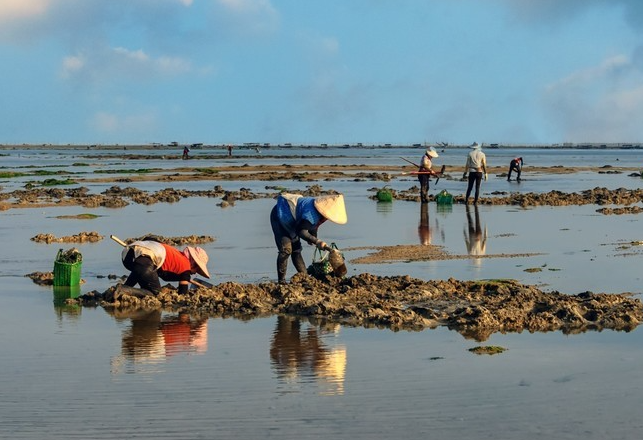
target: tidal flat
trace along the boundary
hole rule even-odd
[[[177,198],[113,207],[36,201],[33,205],[0,210],[3,247],[0,270],[4,287],[0,295],[3,386],[7,398],[0,405],[0,438],[120,438],[133,435],[143,438],[295,438],[331,435],[340,438],[380,438],[422,436],[445,438],[634,438],[641,426],[637,411],[641,385],[640,329],[635,325],[617,330],[589,328],[581,332],[499,329],[481,337],[443,325],[414,329],[356,324],[326,317],[284,313],[239,316],[170,309],[133,311],[78,304],[65,298],[110,289],[126,271],[120,262],[120,246],[108,239],[79,243],[46,243],[30,240],[39,233],[62,237],[90,231],[127,238],[153,233],[169,237],[210,236],[215,240],[200,245],[208,251],[215,284],[257,285],[274,283],[276,254],[268,219],[274,195],[283,189],[304,192],[316,184],[321,190],[345,193],[349,222],[345,225],[323,224],[319,235],[340,247],[346,256],[349,278],[409,277],[426,283],[511,281],[540,291],[571,296],[608,293],[640,301],[642,242],[640,216],[635,211],[606,215],[601,208],[641,207],[641,200],[620,198],[559,206],[552,204],[481,203],[477,208],[457,202],[451,206],[423,205],[413,199],[417,181],[401,174],[409,169],[397,157],[419,155],[413,148],[394,151],[321,152],[306,160],[307,152],[280,151],[270,159],[267,151],[192,161],[245,170],[243,179],[216,179],[218,172],[193,180],[181,160],[116,157],[104,159],[83,157],[83,150],[65,150],[29,156],[9,150],[1,159],[6,172],[47,165],[63,171],[91,170],[91,178],[69,187],[97,196],[115,186],[154,193],[171,187]],[[643,182],[633,165],[620,170],[620,163],[636,164],[637,151],[522,151],[527,163],[520,185],[501,177],[515,151],[488,151],[488,160],[496,167],[482,187],[482,199],[559,192],[573,194],[637,193]],[[68,292],[35,284],[26,274],[51,271],[57,250],[76,246],[83,254],[82,276],[84,283]],[[334,168],[342,162],[368,174],[317,178],[295,169],[300,177],[273,175],[268,181],[257,171],[271,163],[282,170],[307,160],[313,168]],[[440,153],[452,176],[431,187],[432,196],[444,189],[460,197],[466,188],[460,178],[465,150]],[[0,179],[3,195],[25,190],[26,183],[46,177],[23,176]],[[374,190],[387,185],[408,196],[386,204],[373,200]],[[484,338],[484,346],[504,348],[494,356],[473,354]],[[152,180],[149,173],[128,173],[137,168],[166,169]],[[93,170],[124,169],[94,181]],[[180,191],[214,191],[210,194],[182,196]],[[306,246],[304,256],[308,264],[314,251]],[[394,251],[385,258],[373,259],[381,251]],[[557,162],[573,170],[560,174]],[[587,154],[596,166],[586,167]],[[431,258],[436,248],[441,258]]]

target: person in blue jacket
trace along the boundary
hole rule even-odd
[[[270,221],[276,245],[278,250],[277,263],[278,283],[285,283],[288,261],[290,257],[298,273],[306,272],[306,267],[301,253],[302,251],[301,239],[321,250],[327,248],[327,244],[316,236],[319,226],[328,220],[338,224],[347,224],[347,217],[343,195],[339,194],[316,197],[305,197],[295,194],[282,193],[278,196],[277,201],[270,214]]]

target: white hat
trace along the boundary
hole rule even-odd
[[[192,259],[196,263],[197,267],[197,272],[203,276],[210,278],[209,272],[207,268],[207,263],[209,258],[205,250],[200,247],[193,247],[189,246],[185,248],[183,252],[187,257]]]
[[[438,156],[438,154],[436,150],[432,147],[430,147],[430,148],[426,150],[425,154],[430,157],[435,158],[439,157]]]
[[[481,148],[480,144],[476,143],[478,142],[473,142],[470,146],[471,149],[477,149]]]
[[[321,215],[332,222],[339,224],[343,224],[347,223],[347,215],[344,202],[344,198],[342,194],[322,196],[315,198],[314,206]]]

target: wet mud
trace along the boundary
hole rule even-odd
[[[75,300],[85,307],[101,306],[109,310],[144,309],[184,310],[189,312],[242,319],[279,314],[324,319],[344,325],[416,331],[444,326],[460,333],[467,338],[485,342],[493,333],[561,331],[568,334],[607,329],[629,331],[637,327],[643,318],[642,303],[630,294],[607,294],[587,292],[574,295],[545,291],[510,280],[482,281],[435,280],[425,281],[405,276],[381,277],[365,274],[344,278],[316,278],[299,273],[287,284],[266,283],[246,284],[227,282],[208,288],[197,288],[182,296],[172,285],[166,285],[158,296],[118,284],[103,292],[92,291]],[[0,188],[0,210],[52,206],[71,206],[120,208],[132,204],[174,203],[189,197],[217,198],[221,207],[233,205],[237,201],[276,197],[284,188],[266,185],[265,192],[254,192],[246,188],[228,192],[216,184],[211,190],[183,190],[168,188],[153,192],[115,185],[97,195],[85,187],[69,188],[33,187],[7,192]],[[283,180],[324,182],[340,179],[388,181],[394,178],[408,179],[413,182],[408,190],[392,191],[394,199],[419,202],[419,189],[414,178],[393,173],[398,167],[353,167],[327,166],[307,167],[283,165],[274,167],[184,168],[161,172],[139,173],[125,177],[103,176],[88,178],[74,175],[76,181],[125,183],[142,181],[251,180],[260,181]],[[480,204],[531,206],[599,205],[603,214],[639,213],[643,190],[596,188],[576,193],[553,191],[546,193],[517,193],[497,192],[479,200]],[[468,255],[450,255],[438,246],[402,246],[376,247],[371,254],[355,259],[351,263],[380,263],[439,259],[472,258]],[[82,232],[68,237],[56,237],[51,234],[39,234],[31,240],[46,243],[75,243],[104,239],[96,233]],[[167,237],[149,235],[125,239],[127,243],[140,239],[154,239],[173,245],[206,243],[215,240],[209,236]],[[37,285],[53,284],[53,274],[36,272],[28,275]],[[335,193],[319,184],[312,184],[303,193],[306,197]],[[574,173],[579,169],[552,167],[546,173]],[[535,254],[498,254],[483,258],[505,258]],[[378,188],[374,187],[365,196],[375,200]],[[464,203],[463,196],[454,195],[454,203]],[[453,176],[462,172],[454,167]],[[454,179],[446,174],[443,179]],[[111,279],[123,278],[109,275]]]
[[[444,247],[435,245],[397,245],[393,246],[361,247],[346,248],[345,251],[362,250],[374,250],[365,256],[350,260],[350,263],[357,264],[375,264],[399,262],[411,262],[437,260],[470,259],[473,257],[468,254],[451,254],[445,251]],[[527,257],[542,255],[538,253],[503,253],[501,254],[488,254],[475,256],[476,259],[481,258],[504,258]]]
[[[495,192],[488,196],[480,196],[478,203],[482,205],[508,205],[524,207],[541,206],[561,206],[602,205],[632,205],[643,201],[643,189],[629,189],[621,188],[613,190],[602,187],[597,188],[571,193],[554,190],[544,193],[521,193]],[[413,201],[420,202],[419,194],[420,188],[416,185],[406,190],[400,191],[390,190],[395,200]],[[636,206],[622,208],[601,208],[596,211],[603,214],[635,214],[643,212],[643,208]],[[465,203],[463,195],[452,195],[454,203]],[[430,201],[436,201],[437,194],[428,196]],[[377,195],[370,195],[370,199],[377,200]],[[375,192],[382,188],[371,188],[370,191]]]
[[[104,236],[95,231],[89,232],[82,232],[69,236],[57,237],[53,234],[47,233],[40,233],[30,239],[33,241],[39,243],[44,243],[48,244],[55,243],[94,243],[103,240]]]
[[[18,190],[0,195],[0,210],[15,208],[57,207],[70,206],[82,206],[88,208],[104,207],[109,208],[121,208],[132,204],[152,205],[158,203],[175,203],[185,198],[194,197],[219,198],[222,200],[221,206],[234,205],[235,201],[244,201],[267,198],[275,198],[282,192],[283,188],[267,186],[266,189],[273,191],[257,193],[245,188],[241,188],[237,191],[224,191],[221,186],[217,185],[211,190],[184,190],[169,188],[153,192],[149,192],[131,187],[122,188],[118,186],[113,186],[99,194],[93,194],[85,187],[67,189],[61,188],[37,188]],[[336,193],[336,191],[324,189],[319,184],[309,185],[305,191],[299,191],[302,195],[313,197]]]
[[[555,292],[545,292],[533,286],[524,285],[512,280],[478,281],[461,281],[455,280],[425,281],[405,276],[381,277],[366,273],[342,279],[332,277],[318,279],[305,274],[296,274],[288,284],[265,283],[247,284],[228,282],[209,288],[198,288],[185,295],[179,295],[178,290],[170,285],[165,286],[157,297],[140,290],[118,284],[103,292],[92,291],[77,299],[83,306],[100,306],[110,309],[168,309],[204,313],[217,317],[232,317],[243,319],[280,314],[318,318],[349,326],[372,327],[414,331],[445,326],[462,334],[466,338],[485,342],[493,333],[562,331],[567,334],[606,329],[630,331],[637,327],[643,318],[643,304],[630,294],[609,294],[586,292],[574,295]]]
[[[91,194],[86,187],[68,189],[58,188],[37,188],[18,190],[0,195],[0,210],[15,208],[22,208],[54,206],[82,206],[87,208],[98,207],[119,208],[134,204],[152,205],[158,203],[175,203],[185,198],[194,197],[221,198],[220,206],[234,205],[235,201],[275,198],[285,189],[273,186],[266,186],[267,192],[254,192],[246,188],[241,188],[237,191],[225,191],[219,185],[210,190],[184,190],[168,188],[154,192],[149,192],[131,187],[122,188],[118,186],[114,186],[99,194]],[[534,206],[576,206],[592,204],[599,205],[616,205],[627,206],[639,203],[643,200],[643,189],[629,189],[621,188],[613,190],[597,187],[597,188],[571,193],[554,190],[546,193],[517,193],[495,192],[490,196],[479,198],[479,204],[492,205],[509,205],[525,207]],[[420,202],[419,187],[415,185],[406,190],[390,190],[394,200],[400,200]],[[313,197],[333,193],[336,191],[324,189],[319,183],[308,187],[301,195]],[[640,213],[643,209],[637,206],[631,206],[626,209],[602,208],[597,211],[606,214]],[[453,195],[453,203],[464,203],[464,197],[460,195]],[[376,193],[380,188],[375,187],[368,190],[374,194],[367,196],[377,201]],[[435,201],[438,195],[429,195],[429,201]]]

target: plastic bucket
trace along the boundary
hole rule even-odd
[[[377,191],[377,199],[382,202],[391,202],[393,199],[393,195],[391,191],[387,189],[382,189]]]
[[[436,200],[437,204],[442,205],[451,205],[453,202],[453,196],[450,194],[445,190],[444,190],[438,194],[436,198]]]
[[[74,286],[80,284],[82,262],[79,262],[70,264],[56,261],[54,264],[54,272],[53,286]]]
[[[78,262],[70,263],[63,261],[63,250],[61,249],[58,253],[55,262],[54,260],[53,279],[53,286],[75,286],[80,284],[82,261],[82,257],[81,255]]]

